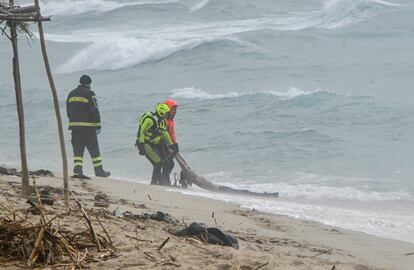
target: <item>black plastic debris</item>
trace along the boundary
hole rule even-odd
[[[157,213],[148,214],[150,213],[138,214],[134,214],[129,211],[127,211],[123,212],[118,210],[119,211],[115,211],[115,215],[119,217],[121,217],[134,220],[146,220],[150,219],[171,224],[177,224],[178,222],[176,219],[167,213],[164,213],[160,211],[155,212]]]
[[[239,245],[237,238],[234,237],[221,231],[220,229],[212,227],[208,228],[204,224],[193,222],[187,227],[177,232],[173,232],[171,233],[177,236],[190,236],[195,237],[203,241],[216,245],[229,246],[238,249]]]
[[[102,207],[106,208],[109,207],[110,203],[109,196],[104,193],[99,192],[95,195],[94,200],[94,206],[98,207]]]
[[[10,168],[0,167],[0,173],[1,175],[18,176],[20,177],[21,176],[21,172],[14,168]],[[33,171],[29,171],[29,175],[32,176],[48,176],[53,177],[54,175],[51,171],[43,169],[39,169],[41,170]]]

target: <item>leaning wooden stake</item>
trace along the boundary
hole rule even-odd
[[[13,50],[13,73],[15,88],[16,97],[16,101],[19,123],[20,154],[21,156],[21,168],[22,190],[22,195],[30,195],[29,179],[29,175],[27,163],[26,149],[25,138],[25,133],[24,114],[22,96],[20,75],[19,62],[18,52],[17,37],[16,25],[15,21],[10,21],[10,30],[11,34],[10,39],[12,44]],[[14,0],[9,0],[10,7],[14,7]]]
[[[83,207],[73,192],[71,190],[71,194],[75,200],[77,204],[81,210],[83,214],[83,216],[86,221],[88,226],[97,246],[98,251],[101,252],[102,250],[100,243],[100,242],[94,229],[90,219]]]
[[[68,167],[67,156],[64,137],[62,120],[59,106],[59,102],[55,85],[50,66],[47,54],[42,23],[41,21],[38,21],[38,25],[40,41],[43,58],[48,79],[53,98],[56,117],[58,128],[60,144],[62,158],[63,168],[64,193],[65,206],[69,209],[69,195],[68,172]],[[38,17],[40,15],[40,10],[39,1],[35,0],[35,5]]]

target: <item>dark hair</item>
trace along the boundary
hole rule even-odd
[[[92,80],[91,79],[88,75],[82,75],[80,78],[79,82],[83,85],[87,85],[91,84]]]

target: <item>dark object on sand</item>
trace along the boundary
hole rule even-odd
[[[21,172],[14,168],[10,168],[0,167],[0,174],[4,175],[19,176],[19,177],[21,176]],[[48,176],[53,177],[54,175],[51,171],[43,169],[39,169],[41,170],[33,171],[29,171],[29,175],[32,176]]]
[[[173,233],[174,235],[179,236],[193,236],[203,241],[216,245],[229,246],[237,249],[239,248],[238,239],[228,234],[223,233],[220,229],[212,227],[208,228],[204,224],[193,222],[187,227],[177,232]]]
[[[102,193],[99,193],[95,195],[94,206],[99,207],[105,207],[105,208],[109,207],[110,203],[109,198],[106,194]]]
[[[164,213],[160,211],[158,211],[155,213],[151,214],[147,213],[141,214],[134,214],[129,211],[124,211],[126,212],[121,212],[120,215],[125,218],[135,220],[145,220],[150,219],[158,221],[162,221],[171,224],[177,224],[178,222],[176,219],[167,213]]]
[[[29,174],[32,176],[46,176],[53,177],[54,175],[51,171],[43,169],[39,169],[41,170],[33,171],[29,171]]]
[[[201,188],[211,191],[243,195],[269,197],[277,198],[280,194],[278,192],[270,193],[265,192],[265,193],[254,192],[247,190],[240,190],[225,186],[216,185],[205,178],[205,177],[197,175],[189,166],[182,156],[178,152],[175,156],[175,158],[182,170],[181,177],[184,177],[187,184],[190,185],[193,183]]]
[[[46,197],[41,197],[40,199],[42,204],[45,205],[52,205],[54,204],[54,200],[52,198]],[[27,201],[32,207],[39,207],[38,204],[39,204],[38,199],[37,197],[29,197]]]

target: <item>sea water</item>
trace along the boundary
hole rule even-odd
[[[196,172],[219,184],[257,191],[280,192],[280,199],[253,198],[210,193],[194,188],[189,193],[239,203],[244,207],[318,221],[328,224],[414,243],[414,15],[414,2],[410,0],[184,0],[45,0],[40,3],[43,15],[52,15],[52,21],[44,23],[48,51],[59,95],[61,108],[66,127],[65,99],[70,90],[76,87],[80,75],[89,74],[93,79],[92,87],[98,96],[103,128],[99,138],[104,166],[116,178],[149,183],[152,165],[134,147],[138,125],[137,119],[143,112],[152,110],[157,103],[173,97],[179,104],[176,120],[177,134],[182,154]],[[62,171],[53,105],[37,38],[37,29],[33,25],[34,40],[20,36],[19,43],[29,168]],[[0,37],[0,165],[19,167],[18,125],[11,69],[11,45],[4,35]],[[70,133],[66,129],[66,147],[71,158]],[[86,174],[93,174],[90,162],[86,159]]]

